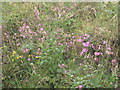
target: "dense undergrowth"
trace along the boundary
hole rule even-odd
[[[80,3],[2,3],[2,16],[3,23],[2,27],[3,33],[3,48],[2,46],[3,59],[2,63],[3,69],[3,88],[12,88],[10,87],[19,88],[93,88],[97,87],[102,88],[115,88],[119,86],[118,79],[119,75],[118,68],[118,44],[117,46],[118,41],[117,13],[117,3],[94,3],[82,2]]]

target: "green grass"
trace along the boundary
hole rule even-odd
[[[118,68],[118,59],[119,61],[118,52],[118,38],[117,40],[118,30],[117,21],[118,7],[117,3],[99,3],[95,2],[87,3],[89,2],[71,3],[66,2],[62,3],[18,3],[12,2],[14,3],[2,3],[2,19],[3,23],[2,27],[3,35],[3,45],[2,49],[3,57],[2,65],[3,77],[3,88],[52,88],[74,88],[81,85],[85,88],[115,88],[119,86],[118,79],[117,75],[119,75]],[[88,47],[84,47],[82,43],[89,42],[94,45],[95,48],[92,48],[90,44]],[[81,55],[80,54],[83,48],[88,50]],[[103,54],[96,56],[94,55],[95,52],[99,52]],[[83,39],[85,34],[89,37],[87,39]],[[114,52],[109,55],[106,51]],[[81,35],[82,42],[76,41],[79,40]],[[34,9],[39,14],[35,15]],[[103,45],[103,41],[107,41],[107,43]],[[100,50],[98,49],[99,45],[102,45]],[[111,50],[107,50],[107,48],[111,48]],[[24,27],[29,26],[28,29]],[[93,59],[97,58],[98,61]],[[21,28],[24,28],[21,32]],[[37,25],[42,24],[39,26]]]

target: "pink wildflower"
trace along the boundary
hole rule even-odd
[[[110,51],[106,51],[106,53],[110,55],[111,54],[112,54],[114,53]]]
[[[91,35],[86,34],[85,34],[83,38],[84,39],[90,38],[88,37]]]
[[[61,68],[63,67],[59,64],[57,65]]]
[[[21,58],[24,58],[24,56],[21,56]]]
[[[28,58],[28,61],[30,61],[30,58]]]
[[[38,24],[38,26],[41,26],[43,24]]]
[[[88,55],[83,58],[89,58],[91,56]]]
[[[89,37],[91,35],[85,34],[84,35],[84,36]]]
[[[118,60],[112,60],[112,64],[115,64],[117,61]]]
[[[85,48],[84,49],[83,47],[82,52],[87,52],[89,50]]]
[[[81,38],[83,36],[78,36]]]
[[[59,47],[61,44],[62,43],[58,43]]]
[[[73,44],[73,42],[70,42],[70,44]]]
[[[102,45],[99,45],[98,49],[100,50]]]
[[[45,29],[41,28],[39,29],[42,31]]]
[[[58,17],[61,17],[61,15],[62,14],[58,13]]]
[[[65,44],[68,45],[67,41]]]
[[[90,45],[92,46],[90,47],[95,48],[93,44]]]
[[[28,26],[26,26],[26,28],[31,28]]]
[[[22,37],[24,35],[21,34],[20,36]]]
[[[62,64],[60,64],[62,65],[58,64],[59,67],[62,68],[66,65]]]
[[[82,39],[77,39],[76,41],[78,42],[82,42]]]
[[[7,35],[7,33],[4,33],[4,35]]]
[[[55,7],[54,10],[55,11],[58,9]]]
[[[83,64],[80,63],[79,65],[81,66]]]
[[[107,48],[107,50],[111,50],[111,48]]]
[[[83,44],[81,44],[85,47],[88,47],[90,43],[88,42],[83,42]]]
[[[94,58],[95,61],[98,61],[98,58]]]
[[[38,11],[36,10],[32,10],[36,13]]]
[[[32,37],[29,38],[32,39]]]
[[[66,56],[66,58],[69,58],[69,56]]]
[[[21,36],[24,38],[26,38],[26,36]]]
[[[82,88],[84,86],[80,85],[79,84],[79,88]]]
[[[87,37],[83,37],[83,39],[87,39]]]
[[[28,49],[24,50],[27,52],[28,52]]]
[[[83,52],[81,52],[80,55],[83,55]]]
[[[71,9],[67,7],[65,8],[69,11]]]
[[[34,33],[31,31],[29,31],[29,33]]]
[[[38,51],[40,51],[40,48],[38,48]]]
[[[66,69],[64,72],[65,73],[67,73]]]
[[[84,86],[80,85],[74,88],[80,88],[80,89]]]
[[[72,36],[72,38],[75,38],[75,36]]]
[[[36,37],[38,34],[35,34]]]
[[[117,77],[120,77],[120,75],[117,75]]]
[[[22,59],[20,62],[23,63]]]
[[[79,86],[75,87],[75,88],[79,88],[77,87]]]
[[[21,45],[19,44],[21,43],[17,43],[17,46]]]
[[[19,32],[22,32],[22,30],[19,30]]]
[[[93,54],[97,56],[100,55],[102,54],[99,52],[96,52]]]
[[[60,30],[62,29],[57,29],[58,32],[62,31]]]
[[[107,42],[108,41],[103,41],[103,44],[106,44]]]
[[[62,67],[66,65],[62,64],[61,67],[62,65]]]
[[[45,34],[46,34],[46,31],[42,32]]]

